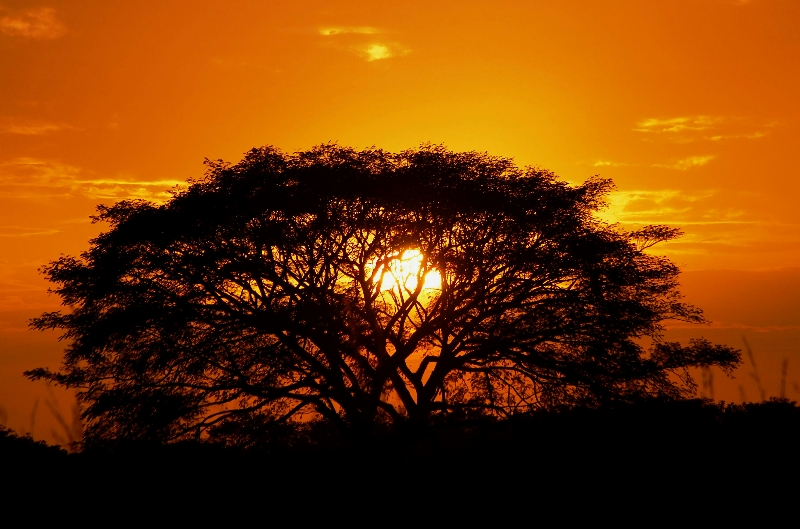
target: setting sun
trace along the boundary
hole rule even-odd
[[[441,273],[434,269],[421,270],[424,256],[418,249],[409,249],[400,253],[398,257],[388,262],[375,276],[375,283],[380,282],[380,291],[392,290],[402,285],[404,291],[411,292],[416,290],[420,277],[424,278],[422,289],[441,289]]]

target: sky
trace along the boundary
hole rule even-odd
[[[595,174],[613,179],[617,187],[600,217],[628,228],[660,223],[683,229],[684,237],[654,249],[682,266],[682,293],[713,322],[703,326],[668,323],[666,339],[684,342],[700,336],[751,352],[734,380],[714,373],[713,397],[735,402],[782,395],[800,400],[800,140],[800,2],[793,0],[605,0],[318,1],[69,1],[33,2],[0,0],[0,423],[53,442],[65,434],[56,417],[68,419],[73,401],[68,393],[23,379],[22,370],[43,366],[58,368],[64,345],[55,332],[28,331],[29,318],[61,307],[38,269],[61,255],[78,255],[104,227],[89,221],[97,206],[128,198],[166,201],[169,189],[203,175],[203,159],[237,161],[251,148],[270,144],[290,153],[326,142],[399,151],[430,142],[458,151],[476,151],[513,158],[519,166],[541,166],[576,184]]]

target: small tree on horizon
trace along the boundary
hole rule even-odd
[[[35,329],[61,329],[68,344],[60,372],[38,369],[26,373],[31,379],[45,379],[79,390],[88,440],[123,439],[175,440],[231,432],[256,438],[272,425],[318,418],[361,430],[380,424],[425,423],[438,414],[477,413],[501,416],[532,410],[690,396],[697,389],[688,368],[716,366],[728,373],[740,363],[739,351],[698,339],[686,346],[662,340],[663,321],[704,322],[701,311],[680,299],[677,265],[645,250],[680,234],[675,228],[652,226],[630,232],[595,218],[612,181],[593,177],[577,187],[566,184],[545,169],[516,167],[511,160],[474,152],[458,153],[431,144],[399,153],[323,145],[290,155],[269,146],[251,150],[239,164],[207,161],[206,175],[162,205],[133,200],[100,207],[96,220],[111,225],[80,257],[64,256],[43,268],[68,311],[47,313],[31,322]]]

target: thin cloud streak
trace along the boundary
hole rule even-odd
[[[755,251],[770,252],[779,247],[794,247],[797,243],[797,225],[783,226],[777,222],[749,216],[745,210],[733,207],[721,209],[713,205],[718,203],[720,190],[712,189],[690,193],[676,189],[612,191],[607,198],[607,207],[595,215],[598,220],[618,225],[625,229],[634,229],[649,225],[665,225],[682,228],[686,234],[675,240],[667,241],[657,247],[655,253],[665,252],[672,256],[700,256],[723,255],[738,256],[747,255]]]
[[[366,34],[370,35],[384,33],[381,29],[369,26],[353,27],[333,26],[335,27],[323,27],[318,30],[320,35],[325,36],[331,36],[347,34]]]
[[[670,118],[649,118],[639,121],[632,130],[654,137],[660,137],[671,142],[686,143],[697,141],[717,141],[731,139],[758,139],[769,135],[767,129],[774,127],[778,123],[772,122],[759,125],[745,118],[702,115],[695,116],[682,116]]]
[[[354,47],[357,53],[368,62],[378,61],[384,59],[390,59],[393,57],[400,57],[404,55],[408,55],[409,50],[396,43],[390,44],[386,44],[375,42],[372,43]]]
[[[637,223],[658,223],[673,222],[676,217],[686,217],[681,215],[690,212],[694,207],[694,203],[705,201],[717,194],[717,190],[708,190],[693,194],[673,189],[662,189],[660,190],[644,190],[612,191],[607,198],[607,207],[598,214],[598,218],[610,222]]]
[[[46,235],[51,235],[61,233],[61,230],[53,229],[29,228],[18,226],[0,226],[0,238],[16,238]]]
[[[186,183],[178,180],[162,180],[148,181],[120,178],[94,178],[79,168],[66,164],[28,158],[20,158],[13,161],[0,163],[0,196],[20,199],[25,198],[29,199],[58,197],[81,196],[92,199],[142,199],[157,202],[163,202],[172,197],[167,189],[174,189]]]
[[[653,164],[652,167],[656,167],[673,169],[685,171],[691,168],[703,166],[707,164],[715,158],[715,155],[706,155],[702,156],[692,156],[682,159],[670,164]]]
[[[724,118],[701,115],[693,117],[680,117],[665,119],[652,118],[646,119],[638,123],[634,131],[643,132],[673,132],[705,130],[711,128],[714,124],[722,122]]]
[[[612,223],[618,223],[634,225],[664,224],[689,226],[738,225],[765,225],[774,226],[774,223],[744,218],[745,211],[733,209],[720,210],[707,207],[710,200],[712,202],[719,191],[711,189],[691,194],[673,189],[663,189],[659,190],[612,191],[607,198],[607,207],[596,216],[601,220]]]
[[[695,155],[669,163],[639,164],[613,161],[600,159],[593,163],[593,167],[614,167],[637,166],[642,166],[672,169],[684,171],[696,167],[700,167],[705,165],[717,157],[715,155]]]
[[[741,134],[721,135],[709,136],[705,138],[711,141],[717,141],[731,139],[757,139],[765,137],[768,135],[768,132],[757,132],[750,134]]]
[[[596,161],[593,165],[595,167],[612,167],[629,166],[635,164],[629,164],[627,163],[610,161],[601,159]]]
[[[0,126],[0,133],[23,135],[30,135],[34,136],[43,135],[64,130],[77,130],[69,125],[58,123],[36,122],[16,122],[12,121]]]
[[[332,46],[336,48],[349,50],[368,62],[372,62],[406,55],[411,52],[407,47],[397,42],[376,41],[372,40],[365,42],[361,36],[384,34],[386,30],[370,26],[328,26],[317,29],[320,36],[326,37],[325,46]],[[343,42],[338,38],[327,39],[329,37],[345,37]]]

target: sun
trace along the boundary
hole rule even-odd
[[[371,44],[371,45],[365,49],[368,58],[367,59],[369,62],[377,60],[386,59],[392,57],[392,53],[388,46],[381,44]]]
[[[441,289],[442,281],[440,271],[430,268],[426,270],[423,267],[424,255],[417,249],[408,249],[403,251],[395,258],[389,261],[381,268],[375,276],[375,281],[380,283],[380,291],[387,291],[402,287],[403,291],[412,292],[416,290],[419,280],[423,280],[422,289]]]

